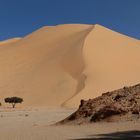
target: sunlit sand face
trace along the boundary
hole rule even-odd
[[[140,64],[138,60],[140,59],[140,41],[123,35],[108,29],[99,25],[68,24],[66,25],[50,26],[42,28],[28,35],[21,39],[17,38],[2,42],[0,42],[0,88],[1,86],[0,94],[1,98],[9,96],[21,96],[24,100],[23,106],[59,106],[76,107],[81,99],[93,98],[99,96],[101,93],[127,86],[136,84],[140,82],[139,78],[140,76]]]

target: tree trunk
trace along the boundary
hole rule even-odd
[[[15,103],[12,103],[12,107],[15,108]]]

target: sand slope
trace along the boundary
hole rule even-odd
[[[0,41],[0,46],[10,45],[17,42],[18,41],[22,39],[20,38],[14,38],[10,39],[4,41]]]
[[[82,98],[86,99],[95,97],[106,91],[116,89],[126,85],[132,85],[140,82],[140,62],[139,64],[140,56],[139,54],[140,50],[140,41],[117,33],[98,25],[69,24],[65,25],[50,26],[44,27],[17,41],[16,42],[4,45],[0,45],[0,93],[0,97],[1,99],[8,96],[19,96],[24,98],[24,105],[29,105],[36,106],[40,105],[55,106],[65,105],[66,106],[73,107],[79,104],[79,100]]]

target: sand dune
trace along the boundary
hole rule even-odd
[[[0,46],[10,45],[20,40],[22,38],[14,38],[10,39],[4,41],[0,41]]]
[[[119,88],[123,86],[127,86],[136,84],[140,82],[140,62],[139,64],[140,56],[139,54],[140,50],[140,41],[117,33],[99,25],[68,24],[67,25],[47,26],[36,31],[13,43],[2,45],[0,41],[0,89],[0,97],[1,99],[8,96],[19,96],[24,98],[24,105],[37,106],[59,106],[64,105],[70,107],[74,107],[79,104],[80,98],[86,99],[98,96],[103,92]]]

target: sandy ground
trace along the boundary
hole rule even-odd
[[[74,111],[74,110],[70,109],[50,108],[36,108],[16,109],[15,110],[9,109],[2,109],[1,107],[0,112],[0,140],[52,140],[81,139],[85,140],[89,139],[98,140],[98,137],[102,137],[97,135],[100,134],[109,134],[115,136],[117,135],[111,133],[122,131],[120,132],[127,135],[128,136],[129,136],[126,131],[130,131],[129,133],[133,134],[138,133],[137,136],[140,136],[140,132],[137,130],[140,130],[140,123],[136,122],[110,123],[98,123],[90,125],[79,125],[75,126],[71,125],[55,126],[50,125],[52,124],[62,119],[63,119]],[[109,138],[108,138],[108,140],[114,140]]]

